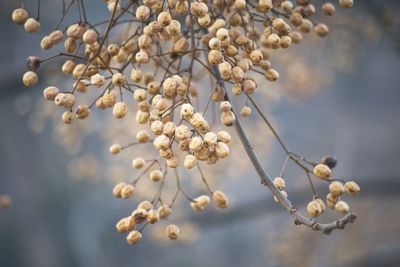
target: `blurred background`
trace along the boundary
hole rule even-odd
[[[175,218],[185,235],[181,242],[164,242],[157,228],[145,230],[143,242],[135,248],[126,244],[125,236],[117,233],[114,225],[123,216],[131,211],[136,201],[122,203],[111,195],[113,184],[129,173],[129,160],[108,158],[107,150],[112,141],[134,133],[135,125],[126,122],[111,126],[113,132],[103,129],[111,115],[93,114],[87,126],[76,124],[70,130],[61,125],[60,112],[42,101],[42,89],[50,84],[60,84],[64,79],[52,68],[41,68],[39,84],[32,88],[24,88],[21,77],[25,71],[25,58],[31,55],[45,56],[39,45],[40,39],[55,26],[62,10],[58,1],[42,1],[42,29],[38,35],[26,34],[22,28],[12,24],[10,14],[17,5],[17,1],[3,0],[0,4],[0,102],[0,194],[8,195],[12,202],[10,209],[0,209],[0,266],[193,266],[364,266],[400,266],[400,173],[399,166],[400,94],[399,90],[400,52],[400,3],[396,1],[358,0],[352,10],[339,10],[333,18],[319,18],[331,27],[331,35],[325,40],[311,35],[287,53],[271,56],[281,74],[281,81],[260,92],[265,101],[259,101],[272,119],[290,148],[315,161],[328,154],[336,156],[340,162],[334,175],[358,182],[362,190],[358,197],[348,201],[352,210],[358,214],[357,222],[327,236],[304,227],[294,226],[289,215],[272,201],[272,194],[259,184],[259,180],[240,143],[235,144],[232,157],[223,166],[208,172],[213,185],[225,191],[232,201],[228,210],[222,212],[213,209],[201,214],[193,214],[186,202]],[[244,124],[266,167],[273,176],[278,174],[284,158],[279,146],[272,140],[267,128],[259,123],[255,113]],[[307,179],[293,168],[288,167],[288,192],[296,206],[304,207],[311,197]],[[88,15],[96,22],[108,15],[105,4],[89,2]],[[25,1],[28,10],[34,10],[34,1]],[[322,185],[319,190],[327,190]]]

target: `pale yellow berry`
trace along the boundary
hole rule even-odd
[[[217,144],[218,140],[217,134],[214,132],[207,132],[205,136],[204,137],[204,142],[210,146]]]
[[[342,201],[338,201],[335,206],[335,210],[340,213],[345,214],[347,214],[348,213],[350,209],[348,204],[346,202]]]
[[[280,39],[279,35],[278,35],[274,33],[269,35],[268,34],[267,41],[268,45],[273,49],[275,49],[279,48]]]
[[[322,212],[321,205],[317,202],[314,200],[310,202],[309,202],[307,206],[307,210],[308,214],[312,217],[317,217],[322,214]]]
[[[52,45],[54,45],[58,44],[62,42],[64,38],[64,33],[62,31],[58,30],[51,32],[49,36],[49,37],[51,41]]]
[[[210,200],[210,198],[209,197],[205,195],[202,195],[198,197],[193,200],[195,201],[190,203],[191,207],[194,211],[200,211],[204,210],[207,205],[209,204]]]
[[[248,106],[244,106],[241,110],[241,114],[243,117],[247,117],[251,115],[251,108]]]
[[[217,134],[218,141],[228,144],[231,142],[231,137],[229,133],[225,131],[219,131]]]
[[[46,88],[45,88],[43,92],[44,99],[51,101],[54,101],[55,98],[59,93],[60,92],[58,88],[54,86],[50,86]]]
[[[138,208],[134,210],[131,215],[134,219],[137,224],[139,224],[143,222],[147,219],[147,211],[144,209],[142,208]]]
[[[165,135],[161,135],[155,138],[153,143],[156,149],[167,149],[169,147],[170,143],[170,139]]]
[[[155,181],[153,182],[157,182],[161,180],[163,176],[162,172],[159,170],[154,170],[150,172],[149,176],[150,180]]]
[[[107,8],[110,13],[114,13],[114,12],[118,14],[119,13],[121,12],[121,6],[119,2],[115,1],[108,1]]]
[[[132,164],[133,168],[138,169],[139,169],[143,168],[145,164],[145,160],[141,157],[140,157],[133,159]]]
[[[147,96],[147,91],[143,89],[136,89],[133,94],[133,99],[139,102],[142,101],[146,100]]]
[[[254,64],[259,64],[263,59],[263,55],[261,51],[259,50],[253,50],[250,54],[250,58]]]
[[[86,31],[85,32],[82,37],[83,41],[87,44],[93,44],[97,41],[98,37],[98,35],[96,31],[92,29],[90,29]]]
[[[36,20],[32,18],[30,18],[24,23],[24,27],[25,31],[29,32],[30,33],[35,33],[39,31],[40,29],[40,23]]]
[[[127,239],[128,244],[133,245],[139,243],[142,237],[142,235],[139,231],[133,230],[135,231],[132,231],[128,234],[126,239]]]
[[[330,168],[326,165],[323,164],[319,164],[315,166],[313,172],[315,176],[321,179],[328,179],[330,177],[331,173],[331,172]]]
[[[61,93],[57,94],[54,100],[54,101],[57,106],[61,106],[67,108],[71,108],[75,105],[76,99],[74,95],[69,93]]]
[[[90,108],[86,105],[78,105],[75,110],[75,114],[78,119],[83,119],[87,118],[90,114]]]
[[[169,12],[165,11],[159,14],[157,18],[157,22],[160,23],[161,26],[164,27],[170,24],[172,19],[171,14]]]
[[[140,110],[139,109],[136,113],[135,119],[137,123],[144,124],[146,124],[148,121],[150,117],[150,116],[149,112],[144,112]]]
[[[228,156],[230,152],[229,153],[229,148],[227,144],[222,142],[218,142],[215,146],[215,153],[217,156],[217,157],[222,159],[227,157]]]
[[[169,217],[170,216],[172,212],[170,207],[167,205],[163,205],[158,208],[159,215],[161,219],[165,219]]]
[[[208,54],[208,62],[211,64],[215,65],[221,63],[221,62],[223,59],[223,55],[221,51],[217,50],[210,50]]]
[[[224,28],[219,28],[221,29],[218,29],[216,33],[216,37],[221,41],[224,41],[228,39],[229,38],[229,34],[228,30]]]
[[[258,3],[258,5],[256,7],[257,11],[265,13],[270,11],[273,7],[273,5],[272,0],[259,0]]]
[[[329,34],[329,29],[327,25],[322,23],[317,24],[314,28],[314,29],[318,36],[323,37],[327,36],[328,32]]]
[[[290,36],[285,36],[287,35],[283,36],[282,36],[280,40],[280,43],[279,44],[281,48],[288,48],[291,44],[292,40]],[[271,65],[269,65],[268,70],[270,66]]]
[[[152,45],[153,41],[151,37],[152,36],[146,35],[148,34],[143,34],[139,37],[138,42],[138,46],[142,49],[146,50],[147,49]]]
[[[227,112],[222,112],[221,115],[220,119],[221,123],[225,125],[226,126],[231,126],[235,123],[236,119],[236,118],[233,112],[231,111]]]
[[[152,122],[150,127],[152,132],[156,135],[158,135],[162,134],[163,129],[163,125],[164,125],[161,121],[157,120],[156,120]]]
[[[76,40],[70,37],[69,37],[65,40],[64,45],[64,47],[66,52],[71,53],[75,52],[78,46],[77,47],[77,43]]]
[[[338,181],[333,181],[329,186],[329,192],[334,196],[339,196],[343,194],[345,189],[342,183]]]
[[[334,15],[334,14],[336,10],[335,11],[335,6],[331,3],[326,3],[322,5],[322,11],[323,11],[325,15],[330,16]]]
[[[130,77],[132,81],[137,82],[137,83],[141,81],[143,76],[143,72],[139,69],[133,69],[132,68]]]
[[[169,224],[171,225],[168,225],[166,229],[168,238],[172,240],[174,240],[178,239],[180,232],[180,231],[179,227],[173,224]]]
[[[232,66],[227,62],[223,62],[218,65],[218,68],[221,75],[224,80],[229,80],[231,77]]]
[[[76,63],[71,60],[67,60],[67,62],[66,60],[62,67],[62,72],[65,74],[72,74],[73,71],[76,65]]]
[[[184,140],[190,137],[191,136],[191,132],[188,126],[182,124],[177,127],[176,128],[174,132],[175,133],[175,137],[179,140]]]
[[[280,190],[284,190],[286,186],[285,180],[281,177],[275,177],[273,181],[274,185]]]
[[[40,47],[44,50],[46,50],[51,49],[53,44],[50,37],[48,36],[44,36],[41,41],[40,43]]]
[[[350,181],[345,183],[344,188],[346,193],[352,196],[356,196],[360,190],[360,188],[358,184],[357,183],[353,181]]]
[[[323,200],[320,198],[315,198],[314,201],[318,203],[320,205],[322,213],[326,210],[325,204]]]
[[[28,12],[25,9],[21,8],[17,8],[19,9],[15,9],[12,13],[12,18],[13,22],[17,24],[22,25],[26,22],[29,17],[29,16]]]
[[[121,183],[116,184],[113,189],[113,191],[112,191],[114,196],[118,198],[121,198],[121,193],[122,189],[126,186],[126,183],[121,182]]]
[[[127,199],[133,196],[134,192],[135,192],[135,188],[130,184],[126,184],[121,190],[121,198],[126,199]]]
[[[333,194],[329,193],[326,197],[326,202],[328,207],[332,209],[334,209],[336,204],[340,199],[340,197],[338,196],[334,196]]]
[[[105,81],[105,77],[97,73],[98,74],[96,74],[92,76],[91,77],[91,84],[97,87],[100,87],[104,85]]]
[[[214,191],[212,195],[213,200],[215,203],[217,207],[224,209],[228,207],[229,203],[229,201],[226,195],[221,191]]]
[[[192,2],[191,6],[190,7],[190,11],[193,15],[198,17],[202,17],[206,16],[208,12],[208,8],[206,4],[201,2]]]
[[[287,0],[285,2],[284,0],[281,4],[281,8],[286,12],[291,12],[293,8],[293,3],[291,1]]]
[[[85,92],[87,92],[88,88],[88,86],[84,81],[80,80],[81,81],[76,81],[73,86],[76,90],[76,91],[84,93]]]
[[[136,136],[136,140],[140,143],[145,143],[149,141],[150,137],[149,133],[145,130],[141,130],[137,132]]]
[[[214,37],[210,39],[208,43],[210,49],[215,50],[219,50],[221,47],[221,40],[220,40],[217,38]]]
[[[168,121],[170,122],[165,123],[163,129],[163,134],[169,137],[171,137],[174,135],[176,128],[176,124],[174,122]]]
[[[144,200],[140,202],[137,207],[138,210],[145,209],[143,210],[148,211],[152,209],[153,208],[153,204],[151,202],[147,200]]]
[[[114,75],[113,73],[112,79],[112,83],[117,86],[121,86],[125,85],[126,81],[125,76],[121,73],[115,73]]]
[[[135,227],[135,222],[130,216],[121,219],[117,222],[116,227],[117,231],[121,233],[127,232],[133,230]]]
[[[166,159],[167,166],[171,168],[175,168],[177,167],[179,163],[179,159],[177,155],[175,154],[172,155],[172,156]]]
[[[144,5],[140,6],[136,9],[136,17],[138,20],[143,22],[149,19],[150,15],[150,8]]]
[[[113,108],[113,115],[118,119],[125,117],[128,111],[128,109],[125,103],[123,102],[116,102]]]
[[[62,121],[67,124],[73,123],[72,122],[74,117],[73,113],[69,111],[65,111],[62,115]]]
[[[118,144],[114,144],[110,146],[109,150],[111,154],[116,155],[114,154],[119,154],[121,150],[121,146]]]
[[[181,116],[184,118],[189,119],[193,116],[194,112],[194,110],[193,106],[189,103],[186,103],[181,106]]]
[[[220,111],[222,112],[226,112],[230,111],[232,107],[230,103],[231,102],[226,101],[224,101],[220,103]]]
[[[159,215],[158,210],[152,209],[148,211],[147,216],[147,220],[150,224],[154,224],[160,220],[160,219]]]
[[[187,169],[191,169],[195,166],[197,161],[195,157],[196,156],[191,155],[187,155],[184,160],[184,167]]]
[[[344,8],[350,8],[352,7],[354,3],[353,0],[339,0],[339,5]]]
[[[136,62],[139,63],[144,64],[149,62],[149,55],[142,49],[140,50],[138,50],[140,51],[136,53],[135,58]]]
[[[176,36],[180,34],[181,30],[181,25],[179,21],[177,20],[172,20],[170,24],[166,27],[167,32],[172,36]]]
[[[252,94],[254,93],[257,86],[257,85],[253,80],[249,79],[245,79],[243,82],[243,91],[247,94]]]
[[[86,30],[85,26],[81,25],[80,25],[77,23],[73,24],[71,24],[67,29],[67,33],[66,31],[67,36],[72,38],[75,39],[81,39],[83,35]]]
[[[87,65],[83,64],[77,64],[74,69],[72,73],[73,78],[77,80],[78,80],[84,75],[86,75],[88,70],[87,69]]]
[[[234,4],[236,8],[236,9],[241,10],[246,8],[246,1],[244,0],[235,0]]]
[[[36,85],[36,84],[38,81],[38,77],[36,73],[32,71],[28,71],[24,73],[23,77],[23,81],[24,85],[28,87]]]
[[[279,73],[274,69],[271,68],[269,69],[265,72],[265,76],[267,80],[273,82],[278,80],[279,78]]]
[[[300,26],[300,31],[306,33],[310,32],[313,27],[313,26],[312,22],[308,19],[303,19],[303,20]]]
[[[196,152],[200,150],[202,147],[203,143],[203,139],[199,136],[194,136],[196,137],[191,138],[189,145],[189,147],[192,152]]]

